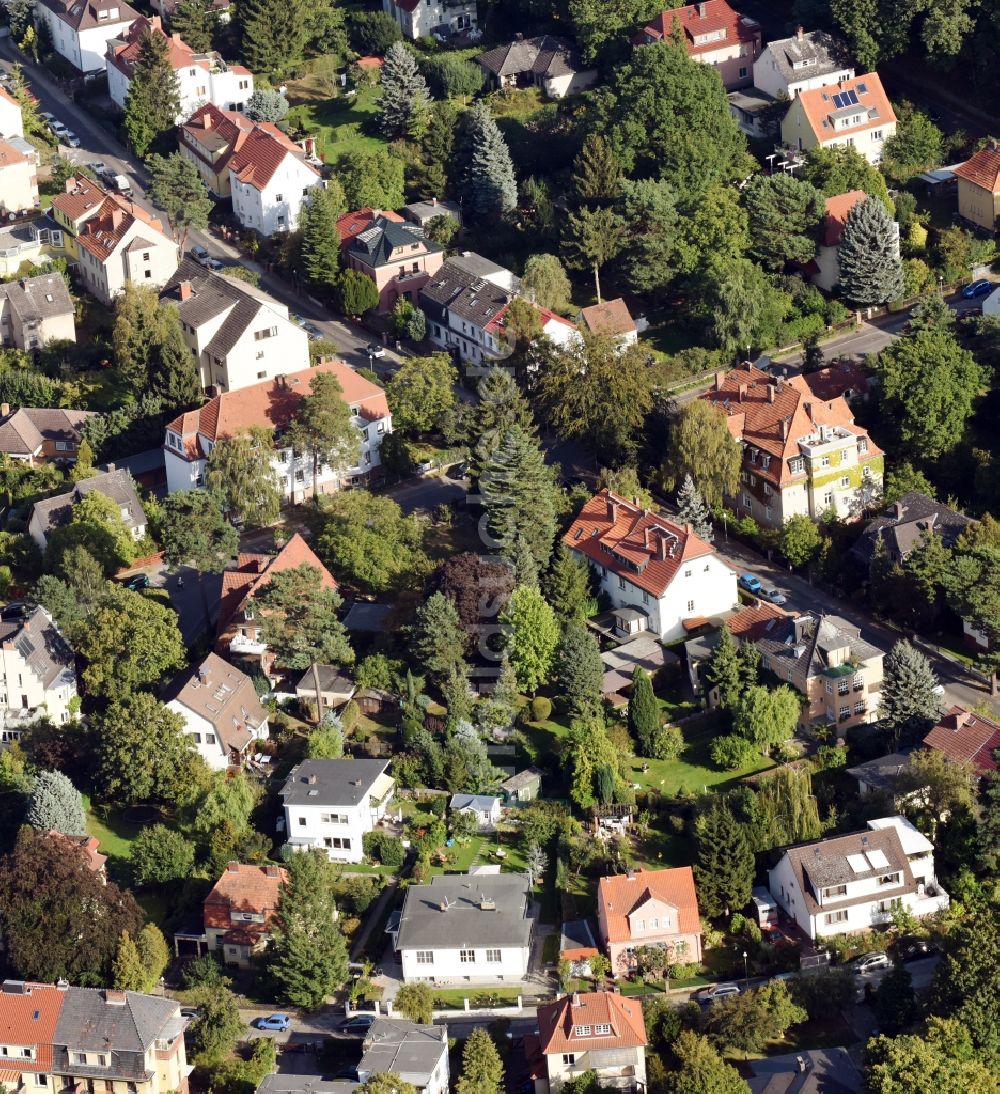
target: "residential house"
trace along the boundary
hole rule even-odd
[[[441,267],[444,261],[443,248],[429,240],[421,228],[378,214],[369,226],[358,233],[347,243],[344,253],[348,267],[366,275],[374,282],[379,294],[378,311],[384,313],[392,310],[399,299],[405,298],[415,305],[418,301],[418,293]]]
[[[838,732],[853,726],[877,721],[883,680],[884,651],[860,638],[859,628],[838,617],[817,612],[774,620],[758,627],[748,636],[761,653],[761,667],[794,687],[807,701],[801,709],[800,724],[836,725]]]
[[[237,391],[291,373],[298,373],[310,367],[309,339],[307,333],[290,319],[288,307],[263,290],[223,273],[208,271],[190,258],[185,258],[161,292],[161,299],[178,305],[184,340],[196,357],[201,385],[211,395]]]
[[[234,215],[243,227],[252,229],[262,236],[269,237],[279,232],[293,231],[297,228],[302,206],[310,190],[323,184],[320,173],[307,159],[304,151],[273,125],[257,124],[238,144],[228,161],[229,185]]]
[[[414,40],[436,34],[442,37],[467,33],[478,28],[477,0],[382,0],[383,11],[397,23],[404,37]]]
[[[15,137],[24,138],[23,116],[21,106],[17,99],[4,88],[0,87],[0,136],[7,138]]]
[[[381,822],[394,793],[395,781],[388,773],[389,761],[365,759],[306,759],[292,769],[281,791],[287,841],[292,850],[325,849],[331,861],[359,863],[364,860],[363,837]]]
[[[487,332],[487,327],[505,311],[514,297],[509,291],[466,270],[454,260],[447,260],[419,290],[419,303],[427,319],[427,335],[432,344],[455,353],[461,360],[488,366],[499,363],[511,353],[510,347],[497,335]]]
[[[690,56],[697,61],[714,67],[727,90],[750,86],[753,81],[753,67],[761,51],[761,27],[755,20],[736,11],[724,0],[705,0],[665,11],[647,24],[633,40],[633,44],[640,45],[670,40],[675,24],[680,26],[684,43]]]
[[[186,1024],[176,999],[120,990],[73,987],[61,979],[55,986],[7,979],[0,986],[4,1045],[0,1047],[0,1062],[10,1089],[44,1091],[87,1090],[90,1083],[101,1084],[100,1090],[147,1094],[187,1094],[191,1067],[186,1061],[183,1032]]]
[[[700,963],[702,951],[700,921],[693,872],[689,866],[669,869],[630,871],[626,874],[599,878],[597,904],[598,932],[601,945],[610,958],[612,975],[627,978],[637,966],[636,951],[642,947],[656,947],[666,950],[672,961]]]
[[[471,813],[476,819],[478,827],[482,830],[493,830],[501,818],[501,802],[499,798],[493,795],[481,794],[463,794],[452,794],[449,803],[449,810],[454,813]]]
[[[204,934],[207,952],[217,954],[225,965],[250,969],[271,941],[270,926],[276,910],[282,887],[287,883],[287,870],[275,865],[260,865],[229,862],[203,904]]]
[[[752,604],[741,606],[738,610],[723,617],[707,621],[711,626],[699,628],[699,633],[685,642],[684,651],[692,693],[699,698],[706,691],[703,672],[720,640],[722,623],[726,625],[733,636],[738,636],[741,641],[754,641],[778,621],[783,621],[789,617],[782,609],[763,600],[755,600]],[[718,706],[718,689],[709,689],[707,696],[709,707]]]
[[[508,806],[533,801],[540,797],[543,776],[541,771],[534,767],[530,767],[510,776],[500,784],[499,789],[504,801]]]
[[[108,856],[99,852],[99,840],[95,837],[88,835],[68,835],[55,830],[51,830],[46,833],[49,839],[65,847],[75,848],[83,858],[90,870],[106,882],[106,863]]]
[[[274,574],[306,565],[318,570],[322,588],[337,589],[336,581],[301,536],[296,532],[275,556],[240,552],[235,568],[224,570],[216,629],[216,650],[230,659],[245,659],[254,667],[269,671],[273,659],[262,636],[253,598],[267,586]]]
[[[463,223],[461,205],[456,202],[448,200],[439,200],[436,196],[429,199],[415,201],[402,207],[402,212],[404,219],[424,229],[436,218],[440,216],[448,216],[461,228]]]
[[[269,736],[268,717],[259,700],[252,679],[211,651],[196,668],[183,674],[174,682],[166,706],[184,718],[183,731],[193,742],[198,753],[213,770],[237,769],[243,766],[256,742]]]
[[[471,251],[466,251],[452,256],[448,261],[460,269],[511,293],[515,295],[519,292],[521,281],[513,272],[490,259]]]
[[[665,648],[662,643],[655,635],[642,630],[636,636],[600,653],[603,670],[601,686],[601,696],[617,708],[626,706],[636,668],[642,668],[650,677],[656,687],[665,669],[678,667],[680,661],[674,652]],[[641,629],[647,621],[643,613],[631,608],[620,608],[612,611],[614,636],[626,633],[632,628]]]
[[[490,86],[498,90],[514,88],[539,87],[550,99],[560,99],[579,92],[595,83],[598,77],[596,68],[583,66],[574,46],[564,40],[547,34],[526,40],[520,36],[511,42],[483,53],[475,58]]]
[[[960,216],[992,233],[996,231],[1000,210],[1000,146],[992,140],[988,145],[977,152],[966,162],[953,168],[958,181],[958,208]]]
[[[27,530],[40,549],[44,551],[49,533],[55,528],[69,522],[74,505],[92,492],[102,493],[118,506],[122,518],[137,542],[146,534],[146,515],[136,492],[135,484],[129,472],[109,465],[109,470],[78,481],[70,491],[36,502],[33,506]]]
[[[604,335],[614,337],[622,348],[638,344],[638,329],[624,300],[618,298],[583,308],[579,314],[579,321],[582,328],[591,335]]]
[[[859,362],[851,359],[841,359],[826,367],[804,374],[805,381],[811,393],[821,400],[829,401],[841,396],[849,403],[867,398],[870,393],[871,385],[868,376]]]
[[[218,23],[224,25],[230,22],[232,5],[230,0],[207,0],[206,8],[212,18]],[[152,0],[151,6],[169,28],[171,19],[178,7],[181,0]]]
[[[257,126],[267,132],[273,128],[270,123],[256,123],[238,112],[221,109],[213,103],[207,103],[199,108],[178,127],[178,142],[180,154],[196,166],[202,179],[212,194],[221,199],[231,198],[232,194],[229,164],[237,149]]]
[[[158,288],[167,282],[178,266],[178,247],[159,219],[121,195],[107,191],[87,176],[75,175],[67,179],[65,192],[53,198],[51,213],[63,236],[66,251],[87,289],[105,304],[111,304],[128,283]]]
[[[327,1074],[319,1073],[319,1065],[315,1064],[310,1072],[273,1072],[265,1076],[256,1088],[255,1094],[354,1094],[358,1089],[358,1082],[347,1078],[339,1079],[329,1078]]]
[[[419,1094],[449,1094],[448,1025],[422,1025],[404,1019],[379,1017],[371,1026],[362,1043],[362,1058],[357,1067],[358,1081],[364,1084],[373,1076],[389,1074],[398,1075],[400,1080],[413,1086]]]
[[[898,905],[917,917],[935,914],[948,908],[949,898],[936,879],[932,843],[905,818],[898,816],[869,821],[867,830],[786,848],[776,866],[769,870],[768,889],[783,910],[810,939],[868,930],[891,923],[893,909]]]
[[[573,993],[537,1007],[538,1043],[550,1092],[558,1092],[566,1083],[592,1073],[599,1088],[640,1091],[647,1090],[645,1052],[647,1041],[641,1002],[615,993],[601,991]]]
[[[49,273],[0,284],[0,334],[4,345],[31,351],[57,340],[75,341],[75,309],[63,276],[59,273]]]
[[[811,277],[812,283],[826,292],[832,292],[840,282],[839,246],[849,212],[859,203],[867,200],[868,195],[859,189],[825,199],[825,214],[822,228],[823,238],[814,260],[816,271]],[[893,255],[899,258],[899,224],[893,220]]]
[[[859,797],[885,796],[892,799],[895,805],[900,804],[896,801],[895,788],[898,777],[909,765],[910,755],[898,752],[878,757],[846,769],[848,774],[854,777],[858,784]]]
[[[592,973],[590,960],[600,953],[589,919],[579,919],[564,922],[560,931],[559,952],[559,961],[569,961],[571,974],[576,977],[590,977]]]
[[[121,36],[141,14],[122,0],[40,0],[34,6],[34,18],[37,26],[46,25],[54,50],[87,77],[105,70],[107,45],[110,40]]]
[[[342,250],[362,232],[371,227],[374,221],[381,216],[394,223],[402,224],[404,218],[395,212],[374,209],[370,207],[363,208],[343,214],[336,220],[336,226]],[[426,225],[413,220],[422,229]]]
[[[825,31],[806,32],[800,25],[793,36],[771,41],[762,51],[753,64],[753,86],[778,100],[783,99],[792,100],[803,92],[848,81],[855,77],[854,65],[842,42]]]
[[[37,178],[38,155],[35,149],[22,137],[0,138],[0,212],[13,214],[36,208],[40,205]]]
[[[139,17],[121,36],[108,40],[106,60],[109,95],[118,109],[124,111],[136,62],[144,39],[148,36],[158,37],[164,41],[168,61],[176,76],[180,102],[180,108],[174,122],[178,124],[207,102],[227,111],[241,111],[254,90],[254,76],[244,65],[228,65],[218,52],[199,53],[184,42],[178,34],[165,35],[160,16]]]
[[[294,453],[286,435],[304,396],[310,394],[313,377],[322,374],[334,374],[343,390],[343,400],[349,405],[358,440],[357,462],[343,468],[322,464],[316,480],[320,494],[336,492],[346,485],[366,484],[379,474],[381,466],[381,446],[384,435],[392,432],[392,420],[384,390],[362,377],[342,362],[322,362],[315,367],[219,394],[198,409],[181,414],[167,425],[164,446],[168,492],[202,488],[207,458],[215,443],[259,426],[274,434],[273,471],[285,504],[297,504],[313,496],[312,458],[308,454]]]
[[[3,402],[0,406],[0,452],[12,459],[37,467],[49,463],[67,464],[75,462],[82,437],[82,429],[87,419],[93,416],[95,412],[58,409],[11,408],[9,404]]]
[[[698,537],[688,525],[682,525],[604,489],[588,500],[562,540],[573,555],[584,560],[598,576],[600,589],[615,608],[630,608],[636,611],[635,629],[652,631],[667,643],[683,636],[685,620],[722,614],[737,604],[736,573],[723,562],[712,545]]]
[[[792,102],[781,124],[781,139],[789,149],[801,151],[847,145],[852,147],[871,163],[877,164],[881,161],[884,142],[896,132],[896,117],[877,73],[868,73],[825,87],[818,87],[801,91]]]
[[[0,744],[6,745],[20,740],[23,728],[44,715],[58,726],[68,722],[76,702],[77,690],[74,652],[47,611],[39,605],[21,619],[0,619]]]
[[[303,674],[295,686],[295,693],[298,698],[311,706],[318,721],[322,715],[348,703],[355,694],[355,683],[336,666],[314,663]]]
[[[945,547],[952,548],[963,532],[977,522],[948,506],[917,491],[907,491],[867,524],[863,532],[851,549],[853,557],[868,570],[878,557],[890,564],[903,561],[930,536],[938,538]]]
[[[517,873],[453,874],[435,876],[426,884],[408,886],[394,946],[401,959],[403,981],[466,982],[486,983],[523,978],[527,972],[534,920],[531,907],[531,889],[529,875]]]
[[[63,247],[64,232],[49,215],[42,215],[33,221],[22,221],[0,226],[0,278],[13,279],[17,277],[23,263],[28,262],[38,265],[44,265],[52,253],[62,256],[66,253]]]
[[[948,760],[955,763],[970,763],[977,776],[983,776],[997,770],[996,752],[1000,749],[1000,721],[980,713],[956,705],[947,710],[922,741],[924,745],[939,752]]]
[[[730,431],[744,449],[738,494],[726,500],[739,516],[750,516],[765,527],[781,528],[791,516],[801,514],[816,519],[831,509],[842,519],[855,519],[881,490],[885,457],[863,428],[855,424],[853,413],[843,397],[826,400],[814,396],[805,377],[778,380],[747,362],[729,371],[717,373],[714,387],[703,396],[724,415]]]

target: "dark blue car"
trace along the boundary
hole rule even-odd
[[[970,299],[989,294],[993,288],[993,283],[987,279],[980,279],[967,286],[961,291],[964,298]]]

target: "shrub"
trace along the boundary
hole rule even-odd
[[[656,759],[663,760],[676,760],[683,752],[685,745],[682,732],[679,726],[673,725],[667,725],[659,728],[654,735],[651,750],[651,756]]]
[[[542,722],[548,720],[552,712],[552,704],[551,700],[543,696],[536,696],[531,701],[531,707],[533,720],[537,722]]]
[[[382,831],[372,831],[363,835],[363,848],[367,857],[374,859],[383,865],[395,868],[401,866],[405,857],[405,852],[400,839]]]
[[[713,741],[711,747],[711,757],[713,762],[717,767],[727,770],[737,770],[749,766],[757,756],[757,751],[753,744],[744,738],[734,735],[717,738]]]
[[[821,770],[828,770],[846,767],[848,752],[846,746],[823,745],[818,749],[817,758]]]

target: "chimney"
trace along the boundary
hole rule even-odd
[[[707,14],[707,2],[700,2],[696,4],[699,18],[706,18]]]
[[[743,401],[743,400],[747,393],[748,386],[745,382],[741,382],[738,386],[738,395],[739,401]]]
[[[111,212],[111,222],[114,229],[120,228],[123,222],[124,216],[124,211],[119,206],[115,205]]]
[[[580,1007],[580,998],[578,993],[574,992],[571,997],[571,1005],[574,1007]]]
[[[694,532],[692,524],[689,522],[684,523],[684,529],[687,536],[691,536]]]
[[[896,501],[892,507],[893,516],[898,520],[902,519],[905,511],[905,508],[901,501]]]
[[[59,979],[56,983],[57,990],[62,991],[68,991],[69,986],[69,982],[64,979]]]
[[[5,403],[0,404],[0,416],[5,417],[9,415],[11,411],[10,403],[3,402]]]
[[[235,861],[229,861],[226,867],[226,871],[230,873],[239,873],[239,863]]]
[[[480,896],[479,909],[485,911],[496,911],[496,905],[494,900],[485,896],[485,894],[481,894]]]
[[[631,882],[635,880],[635,873],[633,868],[629,867],[626,874],[627,880]]]
[[[767,391],[768,399],[769,403],[774,403],[777,389],[775,384],[771,383],[767,383]]]
[[[715,384],[714,391],[721,391],[723,388],[726,376],[726,372],[724,370],[715,372]]]
[[[431,203],[432,206],[436,207],[438,203],[438,200],[436,196],[432,196]]]
[[[613,524],[617,521],[617,502],[609,495],[607,500],[608,510],[608,519]]]
[[[796,29],[796,37],[800,42],[804,40],[804,27],[800,24]]]
[[[213,127],[213,120],[212,116],[210,112],[206,112],[202,118],[202,124],[206,130],[211,130]]]
[[[803,409],[807,416],[812,420],[812,403],[809,401],[805,401],[803,404]]]
[[[781,437],[784,441],[788,438],[789,428],[789,420],[786,418],[782,418],[779,423],[779,426]]]
[[[643,535],[644,547],[647,551],[650,548],[649,537],[650,530],[648,526],[643,528]]]
[[[113,1006],[126,1006],[127,999],[125,991],[110,989],[104,989],[105,1004]]]
[[[307,776],[307,781],[308,785],[316,785],[317,781],[317,776],[313,772]]]
[[[193,288],[191,282],[187,280],[179,282],[178,288],[180,301],[184,302],[190,299],[193,294]]]

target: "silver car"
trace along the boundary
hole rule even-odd
[[[711,1005],[720,1000],[740,994],[741,990],[736,983],[718,983],[696,993],[694,997],[697,1002],[702,1005]]]

